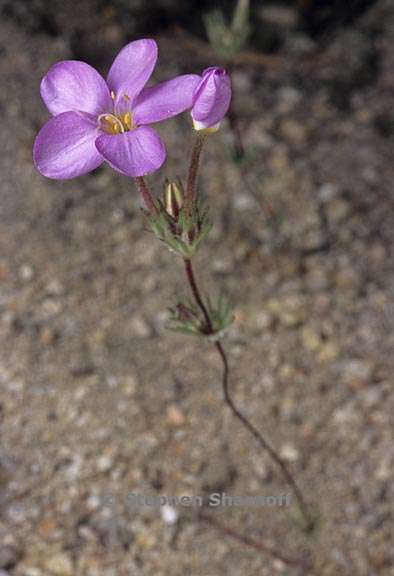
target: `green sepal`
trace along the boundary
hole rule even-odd
[[[171,315],[167,328],[173,331],[180,332],[187,334],[203,336],[215,341],[221,338],[226,329],[230,326],[234,319],[232,308],[229,300],[224,294],[220,294],[216,302],[214,304],[208,296],[206,301],[206,305],[212,328],[209,331],[204,318],[199,309],[192,302],[179,302],[174,309],[170,309]]]
[[[144,212],[147,222],[151,230],[161,242],[165,243],[171,251],[175,252],[184,258],[191,258],[196,252],[200,246],[202,241],[206,238],[212,228],[212,224],[209,220],[208,215],[208,208],[202,207],[200,203],[195,204],[190,212],[186,211],[184,207],[180,209],[176,219],[166,209],[159,199],[156,204],[157,208],[157,213],[150,213]]]

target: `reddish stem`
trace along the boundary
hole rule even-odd
[[[187,181],[186,193],[185,202],[185,209],[187,213],[190,213],[196,198],[196,190],[195,192],[197,176],[202,148],[204,141],[204,136],[201,132],[197,132],[195,142],[193,147],[192,154],[189,166]]]
[[[300,566],[307,570],[311,568],[310,563],[304,560],[298,559],[284,554],[276,549],[261,542],[240,534],[236,531],[224,525],[211,515],[202,512],[198,515],[200,520],[213,527],[222,534],[231,538],[236,541],[253,549],[259,552],[264,553],[274,558],[279,560],[288,565]]]
[[[194,298],[204,317],[205,323],[205,331],[208,335],[213,333],[213,328],[211,320],[207,309],[203,301],[198,288],[194,274],[192,263],[190,259],[185,258],[184,261],[186,273],[187,278]]]
[[[231,396],[229,389],[229,366],[226,354],[221,343],[218,341],[214,343],[223,364],[223,372],[222,385],[224,397],[226,403],[234,415],[253,436],[274,461],[281,470],[283,475],[293,491],[299,507],[304,519],[307,531],[313,529],[313,521],[309,513],[308,507],[304,499],[303,495],[294,478],[284,461],[270,444],[247,418],[237,407]],[[195,277],[190,259],[184,259],[187,278],[194,298],[204,317],[205,322],[204,333],[208,335],[213,334],[214,332],[210,316],[201,296]]]
[[[143,177],[135,177],[135,181],[140,192],[142,196],[146,206],[148,210],[151,214],[157,214],[158,210],[155,204],[154,199]]]

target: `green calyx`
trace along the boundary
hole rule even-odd
[[[234,319],[231,305],[229,300],[224,294],[220,294],[215,303],[208,298],[206,302],[207,309],[211,324],[211,328],[207,327],[206,322],[198,308],[190,301],[178,303],[173,309],[170,309],[171,315],[169,322],[167,326],[170,330],[187,334],[199,336],[203,336],[215,341],[222,337],[225,330],[230,326]]]
[[[190,258],[195,254],[201,243],[208,234],[211,229],[212,225],[208,218],[208,209],[203,207],[199,201],[195,203],[190,210],[186,209],[184,202],[184,194],[182,186],[180,182],[175,183],[166,182],[163,200],[156,200],[157,213],[144,213],[149,226],[152,231],[159,239],[167,245],[170,250],[177,253],[184,258]]]

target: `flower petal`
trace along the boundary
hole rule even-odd
[[[39,132],[34,143],[33,156],[35,166],[40,173],[48,178],[59,179],[70,179],[87,173],[98,167],[104,160],[95,147],[95,140],[100,132],[95,121],[86,114],[74,112],[64,112],[49,120]]]
[[[131,131],[116,135],[112,135],[102,134],[96,141],[96,146],[101,155],[105,158],[114,169],[128,176],[136,177],[145,175],[153,172],[159,169],[165,160],[166,154],[165,148],[163,143],[156,131],[151,128],[146,126],[142,126]]]
[[[198,75],[191,74],[189,75],[182,75],[152,87],[145,88],[139,95],[134,102],[132,112],[133,120],[137,125],[157,122],[174,116],[192,107],[193,99],[193,94],[201,79]]]
[[[109,88],[116,94],[115,105],[119,104],[124,97],[131,101],[139,94],[149,79],[152,73],[156,63],[158,49],[155,41],[148,39],[142,39],[130,43],[123,48],[115,59],[108,74],[107,81]]]
[[[224,117],[228,110],[231,99],[231,81],[224,69],[212,67],[205,70],[202,75],[201,83],[197,88],[194,95],[194,104],[192,110],[192,118],[198,122],[201,127],[210,127],[216,125]]]
[[[111,100],[110,93],[105,81],[96,70],[89,65],[83,62],[69,60],[60,62],[52,66],[41,82],[41,95],[49,111],[54,115],[69,111],[80,111],[89,113],[97,116],[101,113],[111,110],[113,105]]]

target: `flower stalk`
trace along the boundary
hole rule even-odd
[[[150,214],[158,214],[158,209],[156,205],[152,195],[142,176],[134,178],[139,191],[143,199],[147,209]]]
[[[189,167],[187,181],[185,204],[185,212],[190,213],[192,209],[195,202],[196,196],[196,187],[197,177],[199,166],[201,154],[205,138],[204,132],[197,132],[196,135],[195,140],[192,151]]]
[[[184,262],[186,274],[192,293],[197,305],[200,309],[203,315],[205,323],[203,330],[206,335],[212,335],[213,331],[212,323],[209,314],[200,294],[195,278],[191,259],[185,257]]]

